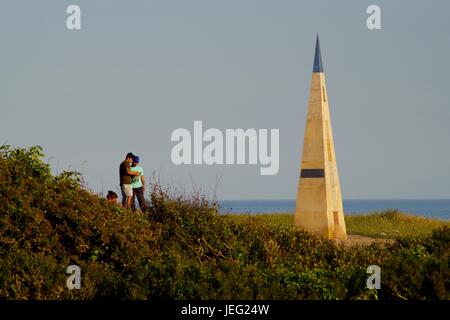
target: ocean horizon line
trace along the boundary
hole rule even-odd
[[[373,212],[378,212],[391,209],[396,209],[407,214],[418,215],[431,218],[436,218],[450,220],[450,199],[439,199],[435,198],[421,199],[416,198],[402,199],[382,199],[343,199],[344,212],[347,214],[363,214]],[[259,200],[218,200],[219,210],[220,213],[232,213],[241,214],[245,213],[254,214],[264,214],[290,212],[295,211],[296,203],[296,199],[285,199],[271,200],[267,199]]]

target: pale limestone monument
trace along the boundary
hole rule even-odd
[[[346,239],[347,237],[339,179],[336,160],[325,79],[322,62],[319,40],[317,35],[310,95],[308,105],[300,172],[295,213],[295,225],[311,232],[318,233],[328,239]]]

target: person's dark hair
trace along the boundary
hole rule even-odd
[[[131,158],[133,159],[134,157],[133,153],[129,152],[126,156],[125,160],[126,159]]]
[[[118,196],[114,191],[110,190],[109,190],[107,195],[106,198],[109,199],[118,198]]]

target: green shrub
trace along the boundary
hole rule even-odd
[[[449,252],[450,232],[447,227],[426,237],[401,239],[391,246],[381,245],[362,246],[349,249],[288,226],[266,224],[255,218],[238,223],[216,213],[216,207],[199,194],[184,196],[154,183],[150,194],[151,208],[147,213],[135,213],[110,204],[83,188],[81,176],[74,172],[65,172],[53,177],[48,165],[42,162],[42,150],[38,147],[27,149],[12,149],[4,145],[0,150],[0,298],[9,299],[400,299],[448,299],[449,284]],[[382,270],[382,288],[378,291],[366,289],[367,265],[378,264]],[[66,289],[66,267],[76,263],[81,269],[81,290]]]

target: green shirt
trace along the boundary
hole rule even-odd
[[[139,188],[143,186],[141,179],[141,176],[144,176],[144,171],[140,165],[136,165],[138,166],[132,167],[131,166],[130,171],[133,172],[138,172],[142,175],[138,176],[133,176],[131,182],[132,188]]]

